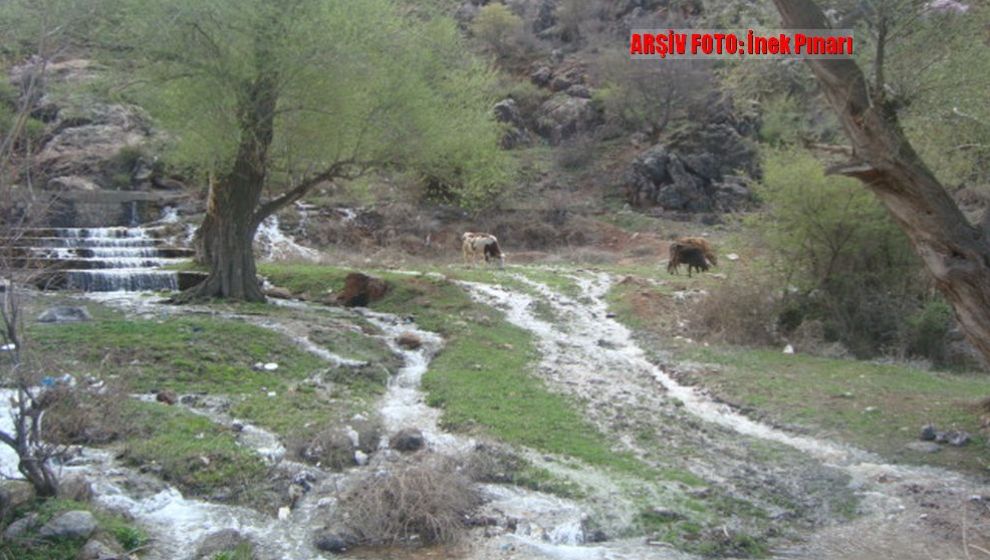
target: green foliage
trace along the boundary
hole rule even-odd
[[[474,35],[486,45],[495,54],[502,57],[507,56],[511,53],[524,29],[524,21],[501,2],[493,2],[482,7],[479,11],[472,23],[471,28]]]
[[[194,495],[206,495],[224,488],[230,494],[227,499],[237,498],[238,494],[260,484],[268,472],[260,457],[253,451],[239,445],[232,430],[219,426],[207,418],[182,409],[155,403],[135,403],[131,421],[138,433],[124,444],[124,459],[136,465],[158,465],[163,479]]]
[[[764,103],[763,110],[762,125],[759,132],[761,141],[775,146],[796,144],[800,137],[803,116],[799,103],[792,97],[787,95],[773,96]]]
[[[491,113],[493,73],[468,54],[454,22],[446,18],[416,19],[402,16],[389,0],[274,3],[261,0],[200,3],[189,0],[109,0],[102,5],[114,11],[112,28],[104,29],[104,36],[126,46],[128,61],[116,61],[116,66],[128,68],[126,97],[149,109],[178,139],[170,156],[173,165],[228,172],[244,135],[254,133],[238,111],[260,88],[278,95],[269,182],[276,188],[342,161],[366,162],[378,167],[400,166],[455,186],[461,203],[468,206],[482,204],[499,195],[512,176],[511,159],[497,148],[501,132]]]
[[[953,185],[963,183],[986,184],[990,179],[990,106],[985,102],[990,88],[990,59],[986,55],[985,38],[990,19],[990,4],[970,2],[965,13],[930,10],[927,3],[909,4],[879,3],[877,9],[882,15],[885,9],[891,36],[886,45],[884,71],[886,96],[897,110],[905,131],[921,157],[944,184]],[[863,21],[857,31],[857,57],[863,69],[875,79],[875,32],[867,29],[875,26],[875,17]]]
[[[920,265],[905,236],[867,189],[852,179],[825,176],[820,163],[808,154],[795,149],[769,151],[765,163],[765,178],[757,193],[765,204],[765,213],[753,219],[752,224],[763,234],[771,248],[782,276],[798,289],[786,307],[790,312],[779,325],[786,331],[809,319],[823,320],[825,340],[839,340],[857,356],[869,356],[897,350],[907,319],[917,308],[926,292]]]

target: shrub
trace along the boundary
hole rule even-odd
[[[481,41],[497,56],[501,58],[510,58],[514,55],[521,44],[521,39],[525,31],[523,20],[502,3],[490,3],[480,9],[472,24],[472,32]]]
[[[698,303],[698,312],[691,324],[691,329],[699,336],[707,336],[727,343],[749,345],[770,345],[779,343],[778,328],[778,321],[783,311],[782,297],[774,294],[780,292],[773,279],[760,277],[751,274],[738,277],[732,282],[723,283]]]
[[[62,386],[50,391],[52,404],[45,416],[45,437],[52,442],[60,444],[78,444],[85,445],[104,444],[129,435],[127,412],[124,405],[129,398],[126,391],[117,385],[107,384],[96,390],[90,390],[76,386],[72,387]]]
[[[465,528],[465,519],[480,503],[480,498],[468,479],[456,469],[452,460],[439,456],[419,453],[407,462],[399,465],[389,471],[372,474],[353,486],[342,498],[342,508],[346,513],[345,524],[360,542],[367,544],[395,544],[413,539],[426,543],[450,543],[460,539]]]
[[[756,308],[757,292],[746,286],[728,286],[712,295],[712,312],[704,314],[723,337],[741,343],[779,342],[778,338],[791,339],[804,322],[818,322],[813,330],[821,334],[823,343],[839,342],[857,357],[870,357],[882,354],[909,355],[937,359],[948,325],[944,307],[936,306],[926,311],[930,297],[922,268],[907,239],[873,195],[853,179],[825,176],[822,164],[805,151],[783,148],[770,151],[765,158],[765,178],[757,191],[766,209],[750,223],[762,236],[770,250],[774,280],[762,288],[764,293],[787,293],[761,310]],[[774,314],[774,330],[767,331],[768,313]],[[797,338],[806,338],[810,329],[805,329]]]

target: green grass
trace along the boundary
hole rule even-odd
[[[690,346],[676,352],[682,358],[718,366],[719,375],[709,377],[720,395],[746,406],[754,407],[776,419],[805,426],[891,458],[984,472],[990,464],[990,454],[986,450],[986,438],[980,432],[980,417],[974,406],[976,400],[990,394],[990,380],[983,376],[929,372],[900,365],[884,365],[854,360],[829,359],[797,354],[787,355],[775,350],[763,350],[732,347],[705,347]],[[916,440],[921,427],[930,422],[942,430],[955,429],[964,430],[973,435],[974,441],[961,449],[946,445],[938,454],[921,454],[905,449],[905,444]]]
[[[538,356],[529,333],[508,323],[499,311],[472,301],[464,290],[451,281],[431,276],[412,276],[386,272],[370,271],[390,282],[393,287],[384,299],[371,305],[375,309],[404,316],[413,316],[420,327],[441,334],[447,340],[444,349],[434,360],[423,381],[429,404],[443,409],[442,423],[451,430],[490,435],[508,443],[522,445],[545,452],[575,457],[589,464],[655,477],[660,475],[630,455],[613,452],[605,437],[582,417],[579,407],[567,397],[552,391],[532,373]],[[322,294],[329,288],[337,291],[342,285],[346,270],[330,267],[303,265],[264,265],[261,271],[276,284],[301,294]],[[466,274],[499,276],[501,272],[467,270]]]
[[[281,389],[288,383],[306,378],[310,373],[324,366],[320,359],[298,348],[280,334],[239,321],[204,317],[173,317],[161,321],[118,318],[71,324],[32,324],[29,335],[37,350],[46,354],[63,370],[100,374],[120,374],[137,391],[170,389],[180,392],[246,392]],[[275,373],[252,370],[252,364],[259,362],[277,362],[280,367]]]
[[[98,523],[98,531],[104,531],[113,537],[125,551],[135,550],[147,543],[148,537],[144,531],[122,517],[99,509],[90,504],[66,500],[49,499],[33,501],[30,505],[14,513],[14,520],[35,513],[38,517],[38,528],[57,515],[66,511],[83,510],[92,512]],[[28,531],[21,539],[0,541],[0,560],[75,560],[86,541],[81,539],[58,539],[50,540],[37,538],[37,528]]]
[[[259,456],[250,449],[238,445],[234,432],[211,421],[207,418],[179,408],[156,403],[130,402],[127,419],[132,425],[133,434],[123,442],[123,457],[128,463],[150,467],[159,472],[162,478],[186,492],[195,495],[207,495],[219,489],[226,489],[231,501],[241,501],[242,495],[263,481],[267,474],[267,469]]]
[[[276,314],[312,327],[314,343],[348,358],[373,362],[368,368],[333,368],[325,361],[302,349],[282,334],[240,320],[198,315],[167,317],[161,320],[123,317],[118,313],[90,304],[94,321],[72,324],[30,324],[29,336],[37,353],[45,356],[50,369],[82,377],[88,375],[114,380],[129,392],[148,392],[167,389],[183,394],[206,394],[228,398],[230,415],[274,431],[287,442],[301,440],[314,431],[359,413],[368,413],[383,391],[388,377],[387,368],[396,369],[398,361],[383,341],[358,334],[353,328],[367,327],[359,320],[355,326],[340,319],[306,315],[301,311],[255,304],[217,304],[215,310],[250,315]],[[255,499],[248,490],[262,482],[267,471],[254,451],[238,446],[233,433],[204,417],[158,404],[130,402],[123,409],[120,425],[126,425],[121,443],[126,459],[136,465],[155,465],[165,479],[194,495],[224,494],[238,503]],[[274,362],[280,365],[276,371],[254,371],[255,362]],[[312,377],[322,376],[329,384],[313,383]]]
[[[608,297],[611,310],[652,347],[661,339],[660,347],[672,353],[667,359],[708,364],[710,371],[691,378],[719,397],[767,417],[768,421],[801,426],[812,430],[820,436],[846,442],[892,459],[985,473],[990,463],[986,437],[981,433],[981,414],[974,408],[975,401],[990,394],[990,379],[984,376],[924,371],[904,365],[886,365],[850,359],[830,359],[801,354],[784,354],[778,349],[764,349],[719,345],[706,346],[676,341],[669,336],[670,322],[663,308],[663,291],[651,287],[616,285]],[[974,436],[974,441],[963,448],[945,446],[936,454],[923,454],[906,449],[905,444],[917,440],[921,427],[932,422],[941,430],[965,430]],[[637,295],[644,291],[658,297],[639,299]]]

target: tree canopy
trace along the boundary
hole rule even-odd
[[[191,0],[109,0],[106,35],[116,48],[107,50],[128,73],[123,94],[150,110],[176,139],[171,158],[175,163],[221,174],[234,162],[246,131],[242,125],[243,101],[259,78],[269,80],[276,96],[267,187],[270,191],[299,184],[336,166],[359,170],[372,167],[402,167],[459,187],[464,203],[473,205],[498,192],[509,180],[512,167],[498,148],[499,130],[491,116],[491,72],[467,54],[453,22],[440,18],[414,20],[401,14],[388,0],[353,2],[341,0],[223,0],[205,3]]]

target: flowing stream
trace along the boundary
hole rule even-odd
[[[628,329],[610,317],[605,297],[613,282],[608,275],[586,273],[573,277],[581,294],[569,297],[519,275],[512,276],[525,290],[475,283],[461,283],[477,301],[502,309],[510,322],[534,334],[541,354],[539,373],[553,384],[570,387],[588,401],[592,417],[618,402],[643,400],[651,406],[663,398],[677,398],[694,417],[743,435],[785,445],[847,472],[864,502],[865,520],[831,532],[786,557],[817,558],[864,558],[836,545],[854,538],[881,547],[905,548],[898,558],[913,558],[905,531],[916,530],[902,513],[908,506],[891,486],[875,482],[886,476],[906,483],[943,484],[957,487],[966,495],[990,491],[956,474],[937,469],[889,465],[862,451],[806,436],[787,433],[741,415],[692,388],[683,386],[649,360]],[[249,509],[189,499],[157,478],[117,463],[108,451],[85,449],[64,470],[82,473],[93,482],[97,503],[128,514],[148,529],[155,543],[143,557],[152,560],[184,560],[192,557],[204,537],[224,529],[235,529],[256,543],[261,559],[300,560],[325,557],[313,547],[314,536],[334,510],[338,493],[372,469],[389,469],[390,459],[384,443],[372,465],[333,473],[288,461],[278,436],[205,407],[198,411],[225,425],[240,424],[240,442],[262,455],[274,468],[307,474],[314,482],[292,510],[275,517]],[[690,557],[669,548],[652,546],[637,538],[590,545],[585,534],[586,508],[577,502],[508,485],[481,485],[487,499],[483,512],[515,520],[512,527],[484,537],[477,529],[470,544],[456,556],[473,560],[515,559],[604,560],[679,559]],[[421,329],[410,319],[366,310],[340,311],[300,302],[280,302],[286,306],[304,310],[315,325],[323,313],[356,313],[382,330],[381,338],[402,358],[402,367],[393,375],[378,408],[388,434],[406,428],[421,429],[431,451],[449,454],[468,453],[475,445],[473,439],[444,431],[440,423],[440,411],[427,406],[420,384],[433,358],[442,350],[443,340],[436,334]],[[279,332],[332,366],[359,367],[364,363],[342,357],[314,343],[306,333],[288,325],[275,314],[261,318],[225,313],[227,318],[244,320]],[[217,313],[209,309],[163,307],[138,294],[93,296],[106,304],[119,306],[136,315],[158,317],[187,312]],[[0,474],[16,477],[15,459],[7,448],[0,445]],[[9,428],[11,407],[8,391],[0,396],[0,426]],[[651,381],[659,391],[630,391],[626,380]],[[547,302],[556,318],[549,321],[536,312],[537,302]],[[858,534],[876,528],[882,536],[873,541]],[[418,340],[418,345],[399,345],[400,336]],[[402,558],[417,558],[415,551]]]

